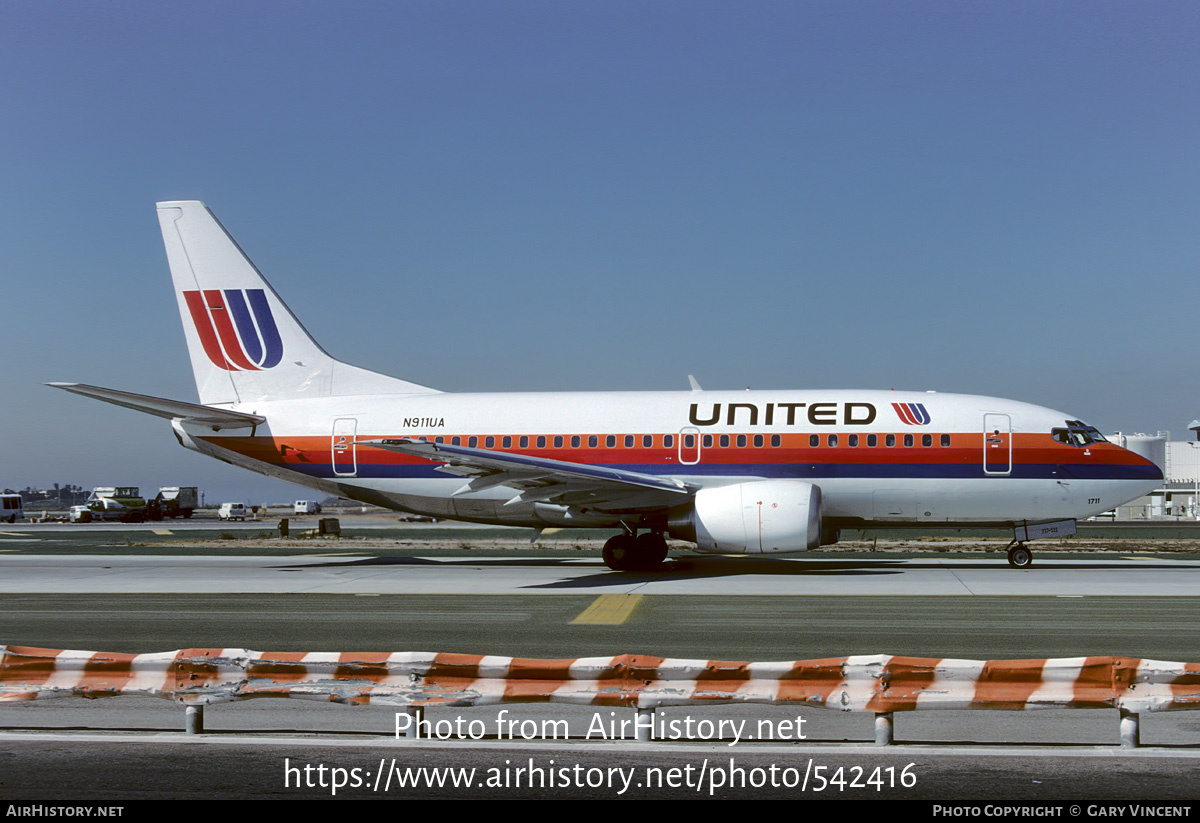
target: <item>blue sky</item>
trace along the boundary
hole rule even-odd
[[[44,381],[77,381],[184,399],[196,398],[152,204],[161,199],[204,199],[328,351],[349,362],[450,391],[686,388],[690,372],[708,388],[904,388],[991,394],[1063,409],[1110,431],[1184,430],[1200,413],[1195,383],[1200,245],[1200,7],[1193,3],[685,2],[92,3],[1,2],[0,258],[5,286],[2,486],[121,483],[201,485],[212,499],[282,500],[306,494],[179,449],[164,422],[42,387]]]

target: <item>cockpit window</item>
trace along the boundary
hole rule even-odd
[[[1078,420],[1066,420],[1064,428],[1052,428],[1051,435],[1057,441],[1075,447],[1085,447],[1093,443],[1103,443],[1108,441],[1096,428]]]

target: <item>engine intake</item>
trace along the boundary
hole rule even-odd
[[[821,544],[821,492],[819,486],[799,480],[762,480],[699,490],[691,504],[674,512],[668,523],[668,532],[673,537],[694,542],[701,551],[750,554],[795,552],[818,548]]]

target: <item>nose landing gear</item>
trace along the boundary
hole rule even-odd
[[[1021,542],[1013,541],[1009,546],[1007,554],[1009,564],[1015,568],[1028,568],[1032,563],[1033,558],[1032,551]]]

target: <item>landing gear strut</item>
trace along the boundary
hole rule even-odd
[[[651,571],[658,568],[666,558],[668,551],[665,538],[659,533],[648,532],[638,536],[631,534],[623,534],[612,537],[604,545],[602,555],[607,566],[616,571]]]
[[[1028,568],[1032,563],[1033,558],[1032,551],[1023,543],[1014,541],[1009,547],[1007,554],[1009,564],[1016,568]]]

